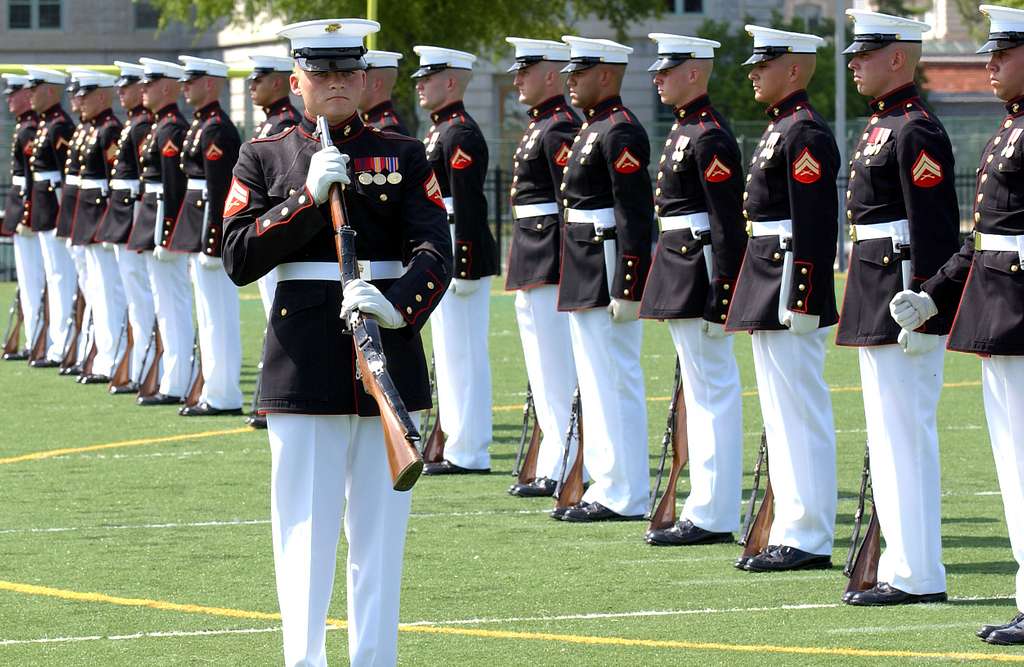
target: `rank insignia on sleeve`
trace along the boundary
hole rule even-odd
[[[628,147],[623,149],[618,158],[614,161],[613,166],[616,172],[623,174],[631,174],[637,172],[641,166],[641,162],[631,154]]]
[[[105,152],[105,158],[108,163],[111,164],[116,160],[118,151],[118,146],[116,143],[112,143]]]
[[[450,158],[450,164],[453,169],[460,170],[467,168],[473,164],[473,158],[460,147],[456,147],[455,151]]]
[[[794,180],[804,184],[811,184],[816,182],[820,179],[821,173],[821,165],[813,156],[810,152],[808,147],[803,150],[793,163],[792,168],[792,173]]]
[[[725,164],[720,159],[716,154],[704,172],[705,179],[709,182],[716,183],[726,181],[731,177],[732,173],[731,169]]]
[[[923,150],[922,150],[911,168],[912,181],[916,186],[924,188],[932,187],[942,182],[943,176],[941,165]]]
[[[249,188],[247,187],[236,178],[233,178],[225,204],[223,217],[230,217],[242,211],[248,205],[250,192]]]
[[[55,149],[60,150],[64,146],[70,146],[69,142],[63,137],[59,137],[55,143]]]
[[[161,150],[161,153],[164,157],[171,158],[178,156],[180,151],[179,147],[175,145],[171,139],[168,139],[163,146]]]
[[[211,161],[216,161],[222,158],[224,154],[223,150],[219,148],[216,144],[210,144],[205,153],[206,160]]]
[[[22,151],[25,156],[31,156],[33,153],[33,145],[30,143],[26,143],[23,147]]]
[[[425,182],[423,186],[428,199],[439,206],[441,209],[447,210],[444,203],[440,187],[435,174],[432,171],[429,177]]]
[[[569,143],[563,142],[553,158],[554,163],[561,167],[565,167],[569,160],[570,152]]]

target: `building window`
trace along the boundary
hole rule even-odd
[[[135,28],[138,30],[156,30],[159,26],[160,12],[149,2],[144,0],[134,3],[135,13]]]
[[[666,9],[669,13],[678,14],[698,14],[703,13],[703,0],[666,0]]]
[[[8,29],[13,30],[30,30],[34,29],[53,30],[58,30],[62,28],[62,12],[63,0],[8,0]]]
[[[804,3],[794,6],[794,18],[804,19],[807,29],[812,30],[817,28],[820,24],[822,16],[822,6],[810,3]]]

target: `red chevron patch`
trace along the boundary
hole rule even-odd
[[[249,201],[250,190],[236,178],[233,178],[226,201],[223,214],[225,218],[235,215],[245,209]]]
[[[161,150],[161,153],[164,157],[171,158],[178,156],[180,152],[180,148],[174,144],[172,140],[168,139],[163,146]]]
[[[431,171],[429,178],[425,181],[423,185],[427,198],[444,210],[446,210],[442,196],[441,190],[435,174]]]
[[[565,167],[569,160],[570,152],[569,143],[563,142],[561,146],[554,156],[553,160],[559,167]]]
[[[792,173],[794,180],[804,184],[811,184],[819,180],[821,175],[821,167],[820,162],[813,157],[808,148],[804,148],[792,165]]]
[[[641,162],[635,157],[631,153],[628,148],[624,148],[613,164],[615,171],[622,174],[632,174],[639,170],[641,166]]]
[[[208,148],[205,153],[206,160],[211,161],[216,161],[222,158],[224,154],[223,150],[219,148],[216,144],[211,144]]]
[[[917,187],[928,188],[933,187],[943,181],[943,172],[940,164],[923,150],[922,150],[912,167],[911,172],[913,182]]]
[[[711,162],[705,170],[704,174],[705,178],[708,182],[715,183],[726,181],[731,177],[732,173],[731,169],[719,159],[716,153]]]
[[[450,158],[450,164],[453,169],[460,170],[467,168],[473,164],[473,158],[459,146],[457,146],[455,151]]]

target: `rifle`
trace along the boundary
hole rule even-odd
[[[73,303],[72,313],[67,319],[68,329],[64,343],[60,365],[60,374],[65,375],[77,364],[78,350],[78,339],[80,335],[84,318],[85,304],[84,295],[79,287],[76,291]]]
[[[37,317],[36,330],[33,334],[31,347],[28,360],[30,364],[36,361],[45,360],[47,351],[47,335],[49,322],[48,301],[48,288],[44,285],[41,297],[41,308]]]
[[[264,362],[266,346],[266,337],[267,329],[265,328],[260,360],[257,365],[256,381],[251,400],[250,411],[246,421],[247,424],[255,428],[259,428],[258,424],[264,422],[256,421],[264,419],[258,413],[258,404],[261,391],[262,377],[262,371]]]
[[[190,362],[191,369],[190,376],[195,371],[195,377],[186,396],[184,405],[187,407],[195,406],[199,403],[205,383],[205,379],[203,373],[198,332],[196,330]]]
[[[774,498],[770,478],[766,430],[763,428],[757,462],[755,466],[751,493],[748,503],[742,538],[739,543],[744,549],[741,556],[737,561],[736,566],[741,567],[750,558],[764,551],[768,544],[769,535],[774,516]],[[763,470],[767,480],[765,492],[755,517],[754,512],[760,485],[760,479]]]
[[[533,482],[536,477],[536,469],[542,435],[537,418],[531,386],[528,382],[523,412],[523,418],[519,446],[512,475],[517,476],[517,484],[527,484]],[[533,419],[533,427],[531,433],[529,426],[532,413]],[[527,447],[527,432],[530,432],[529,443]]]
[[[108,385],[108,393],[115,393],[117,388],[128,385],[131,381],[130,367],[134,344],[133,335],[127,312],[126,313],[124,323],[119,341],[123,337],[127,340],[120,360],[115,367]]]
[[[855,511],[853,532],[845,566],[843,572],[850,580],[845,590],[843,599],[858,592],[872,588],[877,582],[877,572],[880,555],[880,527],[872,492],[871,511],[871,518],[863,539],[858,547],[867,494],[870,487],[870,465],[869,450],[866,446],[859,493],[857,510]]]
[[[679,475],[688,461],[688,448],[687,419],[680,363],[677,358],[675,369],[674,389],[668,414],[666,427],[662,439],[662,449],[659,468],[655,484],[651,491],[647,515],[650,520],[648,530],[666,529],[676,523],[676,488]],[[673,458],[665,493],[655,508],[659,493],[667,457],[668,446],[672,444]]]
[[[6,360],[19,360],[24,358],[21,353],[20,341],[23,322],[23,316],[21,306],[20,293],[20,289],[16,289],[12,303],[10,307],[8,321],[6,331],[4,337],[3,358]]]
[[[377,321],[355,310],[347,318],[347,329],[353,337],[357,363],[356,376],[361,379],[365,392],[373,397],[379,408],[385,447],[394,489],[398,491],[407,491],[416,483],[422,471],[424,462],[416,446],[421,437],[387,369],[387,361],[383,352],[381,332]],[[343,194],[339,184],[335,183],[330,186],[328,199],[335,236],[335,245],[341,273],[342,287],[358,277],[355,241],[356,232],[348,223]],[[326,149],[332,145],[327,117],[317,116],[317,123],[321,146]]]
[[[142,398],[158,393],[160,380],[160,364],[164,350],[158,324],[154,322],[152,333],[143,358],[143,362],[149,355],[150,350],[154,350],[152,360],[147,370],[144,362],[139,371],[139,376],[137,382],[139,386],[138,397]]]
[[[98,351],[95,341],[95,332],[94,319],[90,310],[90,315],[88,323],[85,328],[85,337],[83,349],[87,351],[85,359],[81,365],[81,371],[79,381],[92,374],[94,361]]]
[[[584,438],[582,416],[582,407],[580,391],[577,386],[573,398],[573,404],[567,429],[563,454],[560,478],[556,487],[555,494],[556,501],[555,506],[556,510],[568,508],[580,502],[584,493],[583,472],[583,446]],[[574,436],[577,442],[577,453],[570,469],[567,463]]]

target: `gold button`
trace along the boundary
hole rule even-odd
[[[628,267],[632,267],[633,265],[633,261],[631,260],[627,260],[627,265]]]
[[[776,260],[782,259],[780,258],[782,257],[781,254],[779,252],[775,252],[773,255],[773,259]]]
[[[95,201],[95,202],[98,206],[102,201],[102,198],[98,197],[97,197]]]
[[[991,163],[993,161],[994,157],[995,156],[991,154],[987,156],[986,161],[987,163]]]
[[[984,193],[979,193],[977,196],[977,201],[979,204],[982,200],[984,195],[982,194]]]
[[[1003,126],[1004,128],[1008,128],[1012,126],[1012,121],[1008,119],[1004,122]]]
[[[883,264],[887,265],[888,264],[890,263],[890,258],[889,256],[885,256],[882,260]]]
[[[847,190],[846,193],[846,197],[849,198],[851,197],[852,193],[852,191],[851,190]]]
[[[294,189],[289,189],[288,194],[289,196],[293,196],[295,194],[296,190]]]
[[[626,274],[625,276],[625,280],[632,280],[632,278],[631,274]]]
[[[625,296],[629,296],[630,292],[630,290],[628,289],[624,289],[623,291],[623,295]]]
[[[468,245],[462,245],[461,248],[462,251],[467,251],[469,250]]]
[[[989,174],[983,174],[981,178],[981,182],[984,183],[987,181],[988,175]]]
[[[850,178],[852,179],[856,177],[857,176],[857,172],[853,171],[852,173],[851,171]]]
[[[415,297],[414,297],[417,302],[422,302],[422,297],[420,294],[416,294]]]
[[[568,207],[568,199],[563,199],[563,206]]]
[[[384,202],[387,201],[388,197],[387,194],[383,193],[382,192],[379,196],[380,201]]]
[[[538,230],[542,230],[543,228],[543,224],[541,223],[537,223],[536,225],[536,229]]]
[[[725,321],[726,320],[726,316],[727,315],[723,314],[719,316],[721,321]]]
[[[435,284],[431,281],[428,281],[426,284],[427,288],[432,290],[435,288]]]
[[[661,189],[659,186],[657,189],[656,187],[655,194],[656,196],[661,194]]]
[[[797,307],[803,308],[804,303],[802,300],[798,300],[796,303]]]
[[[301,195],[298,199],[298,203],[301,205],[305,204],[306,200],[306,199],[305,195]]]
[[[201,208],[203,204],[202,201],[203,200],[197,200],[195,204],[197,208]]]
[[[686,246],[682,246],[680,247],[680,251],[682,254],[686,254],[688,250]]]
[[[282,218],[287,216],[289,212],[289,208],[285,207],[281,209],[280,214]]]
[[[801,273],[802,275],[806,275],[808,274],[808,270],[806,267],[802,267],[801,269]]]
[[[804,284],[799,284],[798,286],[798,290],[801,291],[805,291],[806,287]]]
[[[981,217],[979,212],[975,212],[974,215],[974,221],[977,222],[975,223],[980,222],[980,217]]]
[[[467,258],[461,258],[461,263],[465,264],[469,261],[468,260]]]
[[[464,271],[462,272],[460,272],[460,277],[466,277],[467,273]]]
[[[281,308],[280,312],[280,316],[282,317],[286,316],[288,312],[287,308]]]
[[[848,219],[848,220],[852,220],[853,215],[851,210],[847,208],[846,215]]]
[[[1017,272],[1019,269],[1019,265],[1015,264],[1012,264],[1010,268],[1011,272]]]
[[[730,284],[726,283],[724,284],[723,285],[723,290],[725,291],[729,291],[730,289]]]
[[[412,314],[413,310],[412,307],[406,307],[406,313],[408,314]]]
[[[722,299],[721,302],[723,306],[728,305],[728,299]]]

